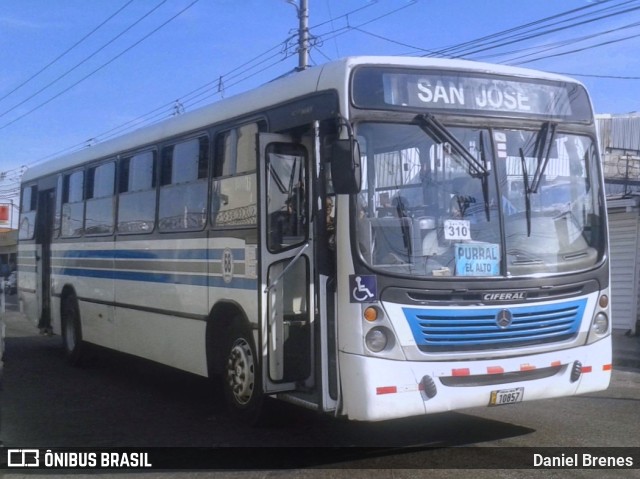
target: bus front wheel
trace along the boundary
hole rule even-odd
[[[251,334],[248,331],[235,327],[228,336],[225,351],[223,375],[223,387],[226,400],[231,409],[243,420],[253,425],[260,423],[263,404],[263,398],[259,366]]]
[[[62,322],[62,335],[63,347],[67,360],[73,365],[79,365],[83,355],[83,345],[80,321],[80,314],[77,300],[73,294],[64,298],[61,310]]]

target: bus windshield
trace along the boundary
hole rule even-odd
[[[437,120],[420,115],[414,124],[360,122],[357,131],[363,162],[364,187],[357,199],[356,235],[360,256],[374,269],[400,275],[432,277],[509,277],[561,273],[584,270],[597,264],[603,258],[605,221],[602,215],[596,148],[590,137],[562,132],[557,124],[541,123],[539,129],[482,128],[442,124]]]

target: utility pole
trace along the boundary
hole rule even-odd
[[[299,7],[295,0],[287,0],[286,2],[291,4],[296,8],[299,20],[298,37],[298,53],[299,61],[297,69],[299,71],[305,70],[308,66],[309,35],[308,28],[308,20],[309,16],[308,7],[308,0],[299,0]]]
[[[309,17],[308,6],[308,0],[300,0],[299,19],[299,64],[298,69],[301,71],[307,68],[308,64],[309,34],[308,29],[308,21]]]

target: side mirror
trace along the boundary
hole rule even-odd
[[[354,194],[360,192],[362,179],[360,152],[358,142],[352,137],[348,139],[342,139],[336,140],[331,149],[331,174],[333,189],[336,194]]]

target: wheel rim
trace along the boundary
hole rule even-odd
[[[255,375],[254,358],[249,343],[244,339],[240,337],[234,344],[230,352],[227,363],[227,379],[229,388],[236,402],[241,405],[246,405],[252,398],[255,382]]]

